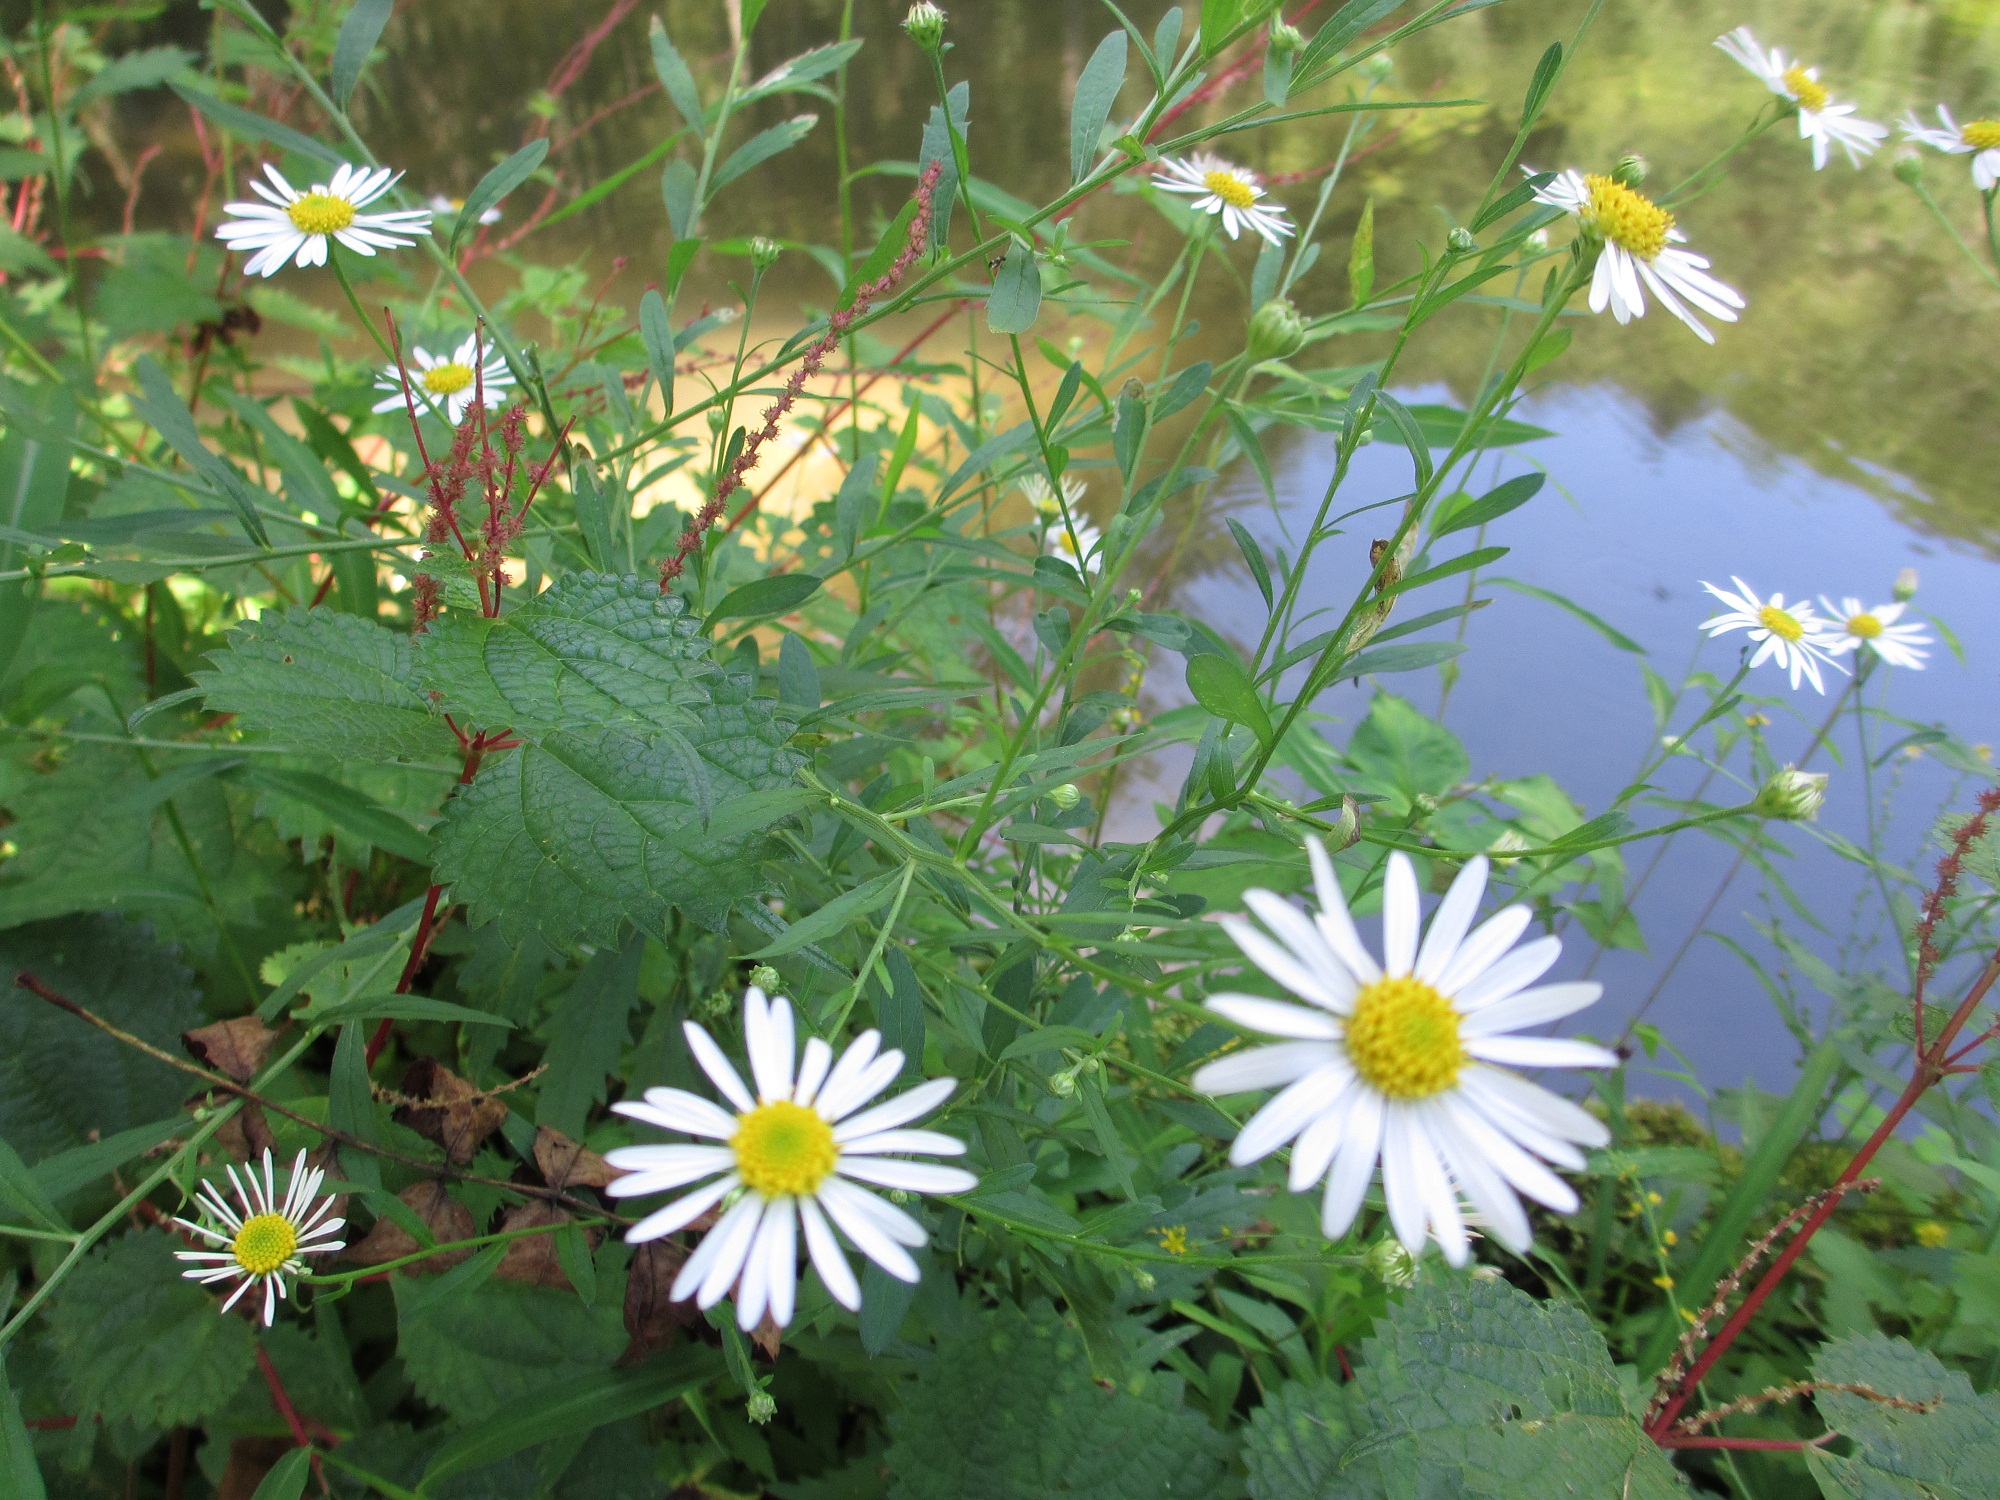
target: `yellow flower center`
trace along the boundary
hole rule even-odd
[[[1963,126],[1960,133],[1963,144],[1976,150],[2000,149],[2000,120],[1982,119],[1969,122]]]
[[[353,204],[342,198],[326,193],[313,192],[300,196],[287,207],[287,214],[297,229],[308,235],[323,235],[346,229],[353,223],[356,213]]]
[[[1800,65],[1794,65],[1783,72],[1780,81],[1802,110],[1817,111],[1825,108],[1830,98],[1829,91]]]
[[[1936,1221],[1925,1221],[1915,1225],[1914,1234],[1919,1243],[1928,1248],[1936,1248],[1945,1244],[1949,1236],[1949,1231],[1945,1225]]]
[[[1460,1040],[1459,1014],[1441,993],[1424,981],[1408,976],[1381,979],[1361,989],[1346,1027],[1345,1047],[1363,1080],[1385,1096],[1397,1099],[1423,1099],[1452,1088],[1467,1057]]]
[[[1881,635],[1885,627],[1878,617],[1868,613],[1862,613],[1849,618],[1845,623],[1845,628],[1848,633],[1863,640],[1872,639]]]
[[[420,384],[428,394],[436,396],[448,396],[465,389],[473,383],[476,373],[467,365],[455,362],[447,362],[434,366],[423,373]]]
[[[811,1195],[836,1164],[838,1152],[832,1128],[816,1111],[789,1101],[769,1102],[740,1117],[738,1127],[730,1142],[744,1184],[766,1198]]]
[[[249,1218],[235,1237],[231,1248],[238,1265],[251,1276],[265,1276],[281,1268],[297,1249],[297,1233],[291,1222],[282,1215],[266,1213]]]
[[[1604,174],[1588,174],[1585,179],[1591,200],[1582,217],[1590,229],[1642,259],[1652,261],[1664,248],[1674,221],[1673,216],[1650,199]]]
[[[1803,638],[1805,631],[1799,620],[1789,612],[1767,604],[1758,611],[1758,620],[1771,633],[1788,642],[1796,642]]]
[[[1238,173],[1225,169],[1218,169],[1207,171],[1203,180],[1209,191],[1228,205],[1240,210],[1248,208],[1256,202],[1258,195],[1256,189]]]

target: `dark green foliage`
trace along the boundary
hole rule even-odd
[[[625,1343],[619,1312],[622,1287],[620,1280],[601,1275],[598,1299],[588,1307],[570,1292],[493,1279],[430,1296],[437,1283],[397,1279],[396,1293],[401,1315],[397,1349],[416,1392],[431,1404],[461,1420],[475,1420],[530,1391],[559,1389],[564,1382],[610,1367]]]
[[[2000,1450],[2000,1397],[1976,1393],[1963,1372],[1946,1368],[1935,1355],[1898,1338],[1871,1333],[1830,1343],[1818,1351],[1811,1366],[1814,1380],[1867,1387],[1878,1394],[1931,1407],[1924,1412],[1909,1411],[1848,1392],[1828,1391],[1814,1398],[1829,1429],[1854,1440],[1854,1451],[1845,1457],[1823,1451],[1809,1454],[1812,1470],[1827,1500],[1921,1500],[1949,1495],[1957,1500],[1992,1500],[2000,1495],[2000,1471],[1993,1459]]]

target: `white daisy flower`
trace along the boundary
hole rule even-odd
[[[1896,624],[1908,607],[1904,602],[1893,602],[1865,609],[1860,598],[1849,596],[1840,600],[1838,607],[1822,595],[1821,602],[1833,622],[1834,637],[1826,643],[1828,650],[1840,655],[1865,647],[1891,665],[1922,671],[1928,654],[1923,648],[1936,644],[1920,624]]]
[[[820,1037],[807,1038],[797,1068],[791,1002],[750,987],[745,994],[744,1032],[755,1097],[705,1028],[688,1021],[683,1028],[695,1059],[737,1113],[675,1087],[648,1089],[642,1102],[620,1102],[612,1108],[632,1118],[721,1144],[636,1146],[613,1149],[606,1160],[627,1173],[606,1190],[617,1197],[657,1193],[715,1178],[638,1222],[625,1236],[634,1244],[674,1233],[717,1205],[728,1205],[683,1266],[669,1294],[709,1309],[735,1286],[738,1324],[747,1332],[768,1315],[783,1328],[794,1312],[797,1240],[801,1225],[809,1255],[828,1291],[850,1311],[861,1307],[861,1289],[833,1232],[835,1226],[864,1254],[892,1276],[914,1284],[920,1272],[905,1248],[926,1244],[927,1233],[909,1214],[856,1183],[915,1193],[960,1193],[976,1186],[977,1177],[959,1168],[896,1159],[889,1154],[961,1155],[964,1143],[940,1132],[902,1128],[944,1102],[958,1085],[954,1078],[933,1079],[873,1108],[855,1113],[898,1077],[905,1059],[899,1050],[879,1051],[880,1033],[866,1030],[838,1058]]]
[[[465,199],[454,198],[441,194],[434,194],[427,201],[426,207],[435,217],[455,219],[464,207]],[[476,222],[483,227],[499,222],[503,216],[498,206],[483,210]]]
[[[411,348],[411,386],[418,401],[442,412],[449,424],[456,427],[482,386],[486,392],[514,384],[503,357],[490,357],[480,367],[480,340],[471,334],[450,355],[433,355],[418,345]],[[375,388],[390,393],[372,408],[376,413],[399,412],[407,410],[400,371],[393,365],[382,368]]]
[[[1058,557],[1076,567],[1081,574],[1087,577],[1097,573],[1102,560],[1098,555],[1102,539],[1102,531],[1087,520],[1073,516],[1073,529],[1059,525],[1050,527],[1044,539],[1044,550],[1048,555]]]
[[[1258,174],[1204,151],[1185,159],[1172,158],[1162,161],[1153,181],[1169,192],[1194,195],[1193,209],[1220,217],[1225,231],[1235,240],[1245,226],[1274,246],[1294,233],[1294,227],[1283,205],[1262,203],[1266,190]]]
[[[270,185],[252,178],[250,188],[266,202],[229,202],[215,234],[233,250],[254,252],[244,266],[245,275],[273,275],[289,261],[300,267],[327,264],[330,238],[361,256],[373,256],[378,248],[405,247],[430,228],[430,210],[395,210],[366,214],[360,210],[386,193],[400,175],[388,169],[341,165],[327,183],[315,183],[303,194],[292,187],[272,163],[264,166]]]
[[[1518,1192],[1563,1213],[1575,1212],[1579,1199],[1543,1161],[1576,1170],[1585,1164],[1577,1146],[1601,1146],[1610,1140],[1605,1127],[1580,1107],[1519,1077],[1507,1067],[1604,1067],[1617,1061],[1605,1048],[1573,1040],[1510,1034],[1568,1016],[1598,1000],[1602,986],[1588,981],[1530,987],[1557,960],[1561,941],[1548,935],[1515,949],[1531,918],[1526,906],[1507,907],[1473,930],[1489,864],[1476,856],[1460,872],[1423,935],[1416,875],[1406,854],[1391,854],[1383,888],[1384,961],[1379,965],[1362,945],[1323,845],[1307,840],[1321,910],[1311,918],[1268,890],[1250,890],[1244,899],[1272,936],[1238,917],[1220,919],[1245,956],[1306,1005],[1241,994],[1213,995],[1207,1006],[1240,1026],[1285,1040],[1228,1055],[1196,1072],[1194,1086],[1217,1096],[1283,1086],[1247,1123],[1231,1147],[1231,1162],[1247,1165],[1292,1141],[1289,1187],[1303,1192],[1325,1176],[1322,1228],[1330,1240],[1348,1232],[1379,1162],[1390,1220],[1399,1241],[1415,1256],[1432,1234],[1454,1266],[1470,1259],[1464,1197],[1491,1235],[1519,1254],[1533,1238]]]
[[[1752,669],[1771,658],[1790,673],[1791,688],[1797,690],[1802,675],[1823,695],[1825,689],[1819,667],[1823,663],[1845,673],[1836,658],[1839,647],[1829,636],[1829,623],[1817,616],[1809,600],[1787,605],[1781,592],[1762,602],[1740,577],[1732,577],[1736,594],[1703,581],[1702,587],[1730,608],[1702,623],[1701,628],[1713,637],[1739,628],[1749,630],[1751,641],[1761,643],[1749,664]]]
[[[1938,127],[1926,127],[1911,111],[1901,124],[1906,140],[1917,141],[1949,154],[1972,154],[1971,168],[1974,185],[1980,192],[1991,192],[2000,181],[2000,119],[1975,119],[1961,126],[1945,105],[1936,108]]]
[[[1620,325],[1646,313],[1646,290],[1706,342],[1714,343],[1714,336],[1689,307],[1726,322],[1733,322],[1745,302],[1735,290],[1708,275],[1709,259],[1676,247],[1686,239],[1675,226],[1672,214],[1635,190],[1608,176],[1567,170],[1534,194],[1537,202],[1571,213],[1584,233],[1601,244],[1589,294],[1590,310],[1601,313],[1608,306]]]
[[[209,1284],[235,1279],[239,1283],[221,1307],[225,1313],[255,1284],[264,1287],[263,1323],[268,1327],[274,1322],[276,1302],[288,1294],[285,1278],[305,1272],[304,1256],[329,1253],[344,1248],[344,1241],[326,1238],[343,1228],[344,1219],[324,1217],[334,1202],[332,1196],[314,1202],[325,1174],[320,1168],[306,1170],[306,1152],[300,1151],[291,1169],[289,1187],[281,1203],[275,1190],[273,1155],[268,1148],[264,1151],[261,1183],[253,1167],[246,1165],[240,1180],[235,1165],[227,1166],[227,1174],[241,1208],[240,1215],[212,1181],[203,1181],[195,1197],[203,1217],[201,1222],[176,1217],[172,1222],[220,1249],[176,1251],[177,1260],[200,1263],[182,1273],[185,1278]]]
[[[1748,27],[1741,27],[1717,39],[1715,45],[1762,81],[1773,92],[1797,107],[1800,137],[1811,142],[1815,171],[1825,167],[1831,145],[1839,145],[1854,167],[1877,149],[1890,132],[1887,125],[1856,117],[1854,105],[1836,102],[1819,77],[1819,69],[1788,59],[1780,49],[1763,49]]]
[[[1032,472],[1023,476],[1016,486],[1028,499],[1039,517],[1046,521],[1060,519],[1063,507],[1045,475],[1039,472]],[[1066,502],[1073,515],[1087,493],[1087,483],[1066,473],[1061,480],[1062,501]]]

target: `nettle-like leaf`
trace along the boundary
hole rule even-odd
[[[1580,1310],[1567,1304],[1542,1303],[1499,1281],[1427,1281],[1377,1323],[1374,1336],[1363,1344],[1354,1384],[1344,1392],[1291,1386],[1254,1420],[1247,1453],[1256,1500],[1302,1500],[1326,1494],[1399,1500],[1453,1500],[1464,1495],[1496,1500],[1545,1500],[1558,1496],[1667,1500],[1686,1493],[1685,1482],[1628,1411],[1605,1341]]]
[[[530,603],[497,620],[459,619],[439,622],[421,652],[425,679],[461,726],[519,738],[521,748],[495,756],[449,806],[437,840],[437,875],[478,922],[497,919],[511,939],[533,933],[555,946],[614,936],[623,920],[654,929],[674,907],[713,927],[761,882],[755,864],[767,828],[790,807],[779,793],[804,762],[786,747],[792,728],[774,700],[753,697],[750,677],[720,670],[680,601],[645,579],[586,574],[565,578]]]
[[[884,1458],[896,1480],[895,1500],[1017,1500],[1028,1496],[1087,1495],[1099,1500],[1157,1500],[1163,1496],[1204,1497],[1215,1494],[1221,1482],[1234,1440],[1214,1430],[1205,1417],[1181,1405],[1181,1380],[1153,1371],[1141,1388],[1106,1390],[1094,1382],[1081,1338],[1044,1305],[1029,1313],[1004,1305],[975,1319],[969,1332],[943,1342],[889,1419],[892,1442]]]
[[[1378,691],[1366,719],[1354,730],[1346,753],[1361,774],[1358,787],[1382,797],[1385,811],[1394,817],[1405,817],[1418,797],[1441,795],[1470,775],[1470,761],[1459,739],[1442,725],[1419,712],[1406,699]]]
[[[466,1421],[482,1419],[507,1402],[538,1390],[554,1390],[582,1376],[610,1368],[627,1341],[622,1322],[623,1278],[607,1278],[601,1265],[597,1301],[587,1305],[573,1293],[489,1278],[448,1290],[426,1279],[398,1276],[394,1283],[399,1315],[398,1352],[417,1392],[430,1403]]]
[[[230,1400],[253,1371],[255,1339],[244,1318],[217,1316],[218,1298],[183,1278],[170,1235],[150,1231],[118,1237],[91,1253],[68,1278],[52,1301],[48,1329],[72,1411],[86,1420],[101,1416],[105,1422],[131,1421],[154,1429],[196,1422]]]
[[[415,642],[407,635],[358,616],[326,609],[271,612],[233,632],[228,649],[211,653],[209,670],[194,674],[212,710],[235,713],[245,726],[292,747],[363,761],[452,759],[457,753],[453,735],[418,683]]]
[[[0,1008],[0,1135],[29,1163],[82,1144],[95,1132],[107,1137],[125,1129],[173,1117],[189,1091],[185,1076],[51,1005],[18,990]],[[201,1004],[190,973],[171,950],[159,946],[146,925],[105,913],[27,925],[0,935],[0,973],[32,972],[58,992],[157,1046],[178,1051],[180,1033],[201,1021]]]
[[[1868,1387],[1882,1395],[1935,1406],[1926,1411],[1911,1411],[1843,1392],[1825,1392],[1814,1398],[1828,1427],[1854,1441],[1857,1450],[1845,1457],[1808,1449],[1809,1466],[1827,1500],[2000,1500],[2000,1396],[1976,1394],[1964,1373],[1946,1368],[1934,1355],[1900,1339],[1873,1333],[1828,1343],[1815,1357],[1811,1371],[1815,1380]]]

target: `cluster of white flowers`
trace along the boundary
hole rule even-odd
[[[1757,647],[1748,664],[1752,669],[1770,660],[1789,673],[1791,686],[1795,691],[1803,678],[1822,694],[1826,691],[1821,666],[1845,673],[1840,656],[1866,649],[1890,665],[1922,670],[1933,640],[1918,623],[1899,623],[1908,606],[1902,599],[1867,608],[1858,597],[1846,596],[1837,604],[1821,596],[1822,616],[1808,599],[1787,604],[1782,592],[1763,599],[1739,577],[1733,577],[1734,592],[1706,582],[1701,586],[1728,607],[1701,625],[1713,637],[1742,628]]]

